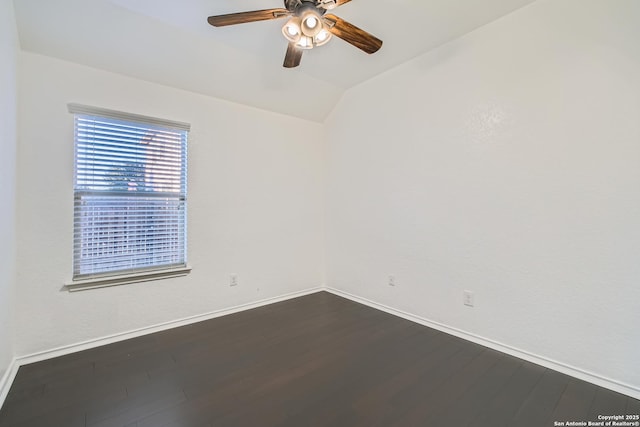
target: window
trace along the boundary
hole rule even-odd
[[[67,285],[71,291],[89,287],[100,287],[187,274],[188,269],[186,265],[187,141],[190,125],[72,104],[68,107],[75,117],[74,229],[73,282]]]

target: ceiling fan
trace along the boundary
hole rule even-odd
[[[287,68],[296,67],[300,64],[303,52],[314,47],[326,44],[334,35],[369,54],[374,53],[379,50],[383,42],[374,36],[342,19],[326,12],[352,0],[284,0],[285,8],[278,8],[210,16],[207,21],[213,26],[220,27],[244,23],[284,18],[290,18],[282,29],[282,33],[289,42],[283,66]]]

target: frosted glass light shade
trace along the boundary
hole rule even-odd
[[[314,38],[314,45],[317,46],[321,46],[325,44],[332,38],[332,34],[330,32],[323,28]]]
[[[301,26],[300,27],[303,34],[309,37],[314,37],[322,30],[323,26],[319,15],[313,11],[309,11],[302,16]]]
[[[300,22],[299,18],[294,17],[287,22],[282,28],[282,32],[286,39],[292,42],[296,43],[301,39],[302,33],[300,26]]]
[[[304,49],[312,49],[314,45],[313,44],[313,38],[311,37],[306,36],[302,36],[296,44],[297,47]]]

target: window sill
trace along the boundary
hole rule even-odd
[[[110,287],[134,283],[158,280],[185,276],[189,274],[192,269],[189,265],[185,267],[177,268],[173,269],[142,272],[126,275],[103,277],[93,278],[81,280],[77,280],[66,283],[63,289],[70,292],[74,292],[100,288]]]

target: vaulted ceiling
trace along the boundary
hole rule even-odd
[[[55,57],[89,66],[264,109],[320,122],[324,120],[347,89],[528,4],[535,0],[354,0],[331,12],[382,39],[385,43],[379,52],[368,55],[337,38],[304,54],[300,67],[286,70],[282,65],[287,43],[280,30],[285,20],[264,21],[219,28],[211,27],[206,20],[209,15],[282,7],[278,0],[14,0],[21,46],[23,50]]]

